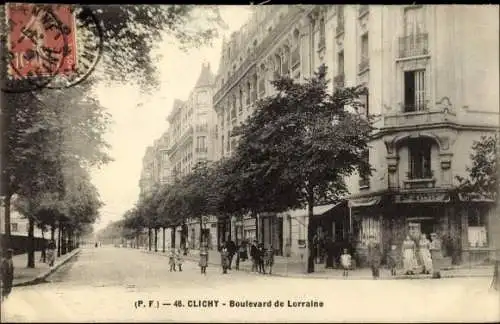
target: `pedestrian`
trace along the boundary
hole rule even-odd
[[[231,270],[232,268],[232,261],[235,254],[237,250],[235,242],[233,240],[229,240],[227,243],[228,257],[228,269]]]
[[[415,249],[415,242],[411,239],[409,235],[407,235],[403,243],[403,264],[404,272],[406,275],[410,275],[414,274],[415,266],[416,268]]]
[[[393,244],[387,255],[387,264],[389,269],[391,273],[391,276],[395,276],[396,274],[396,269],[398,262],[398,255],[397,246]]]
[[[245,239],[240,245],[238,250],[239,250],[240,257],[240,261],[243,262],[245,262],[248,258],[247,247],[248,243]]]
[[[174,271],[175,272],[176,270],[175,257],[176,259],[175,250],[173,247],[170,251],[169,256],[169,260],[170,270],[169,270],[170,272]]]
[[[12,258],[13,256],[13,249],[8,249],[5,256],[2,258],[1,265],[2,287],[2,295],[1,297],[2,301],[7,298],[10,293],[12,289],[14,274],[14,267]]]
[[[368,246],[368,257],[372,272],[373,279],[378,279],[379,277],[379,272],[381,261],[382,256],[381,255],[381,251],[379,243],[375,240],[375,236],[371,235],[370,240]]]
[[[47,247],[47,242],[44,238],[41,243],[41,255],[40,262],[45,263],[47,262],[47,257],[46,253]]]
[[[241,258],[238,244],[236,247],[236,257],[235,264],[236,270],[239,270],[240,258]]]
[[[343,269],[343,276],[346,277],[348,276],[348,272],[351,267],[352,258],[350,254],[348,253],[348,249],[344,249],[343,253],[340,258],[341,261],[340,262]]]
[[[264,244],[262,243],[260,243],[258,247],[258,251],[257,253],[258,257],[258,261],[259,273],[261,273],[266,274],[265,269],[265,262],[264,264],[265,253]]]
[[[333,269],[334,267],[334,243],[333,238],[328,237],[326,241],[326,251],[327,255],[325,268],[329,269]]]
[[[258,258],[258,253],[257,242],[258,241],[254,240],[252,246],[251,244],[250,254],[252,261],[252,270],[250,271],[254,272],[258,270],[258,263],[259,265]]]
[[[436,279],[441,278],[441,274],[440,272],[443,258],[442,249],[442,245],[441,241],[436,233],[432,233],[431,236],[430,250],[432,263],[432,278]]]
[[[48,245],[47,261],[48,261],[50,267],[52,267],[53,266],[55,262],[56,250],[56,245],[54,241],[52,240],[51,240]]]
[[[224,242],[222,245],[221,250],[221,265],[223,272],[223,274],[227,274],[227,270],[229,266],[229,254],[227,246],[228,245]]]
[[[425,274],[430,274],[433,272],[432,269],[432,260],[430,250],[429,251],[430,246],[430,242],[427,238],[425,234],[422,234],[420,239],[419,242],[419,252],[423,265],[422,273]]]
[[[200,260],[199,264],[201,269],[201,273],[204,274],[206,274],[206,269],[208,265],[208,247],[206,242],[203,242],[203,243],[200,249]]]
[[[183,257],[180,247],[177,251],[176,255],[176,259],[175,261],[178,267],[179,272],[182,272]]]
[[[270,245],[268,249],[266,251],[266,266],[269,270],[268,274],[272,274],[272,270],[274,263],[274,250],[272,245]],[[265,271],[264,272],[265,274]]]

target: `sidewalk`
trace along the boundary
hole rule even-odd
[[[305,263],[300,260],[276,256],[273,268],[272,275],[283,277],[308,278],[325,279],[344,279],[342,270],[338,269],[325,269],[325,264],[315,264],[315,273],[306,273]],[[440,271],[442,278],[469,277],[493,277],[494,265],[485,265],[471,267],[467,265],[452,268]],[[421,274],[408,276],[402,273],[402,269],[397,269],[397,276],[391,276],[389,270],[381,267],[380,275],[380,279],[386,279],[390,280],[401,279],[431,279],[431,275]],[[348,279],[372,279],[371,270],[368,268],[361,268],[349,271]],[[208,261],[209,265],[220,267],[221,256],[219,252],[210,249]],[[199,250],[190,250],[187,256],[184,256],[184,260],[199,262]],[[240,262],[240,271],[251,272],[251,261],[247,260],[244,262]],[[164,253],[160,250],[157,252],[140,249],[141,252],[151,254],[158,254],[168,258],[168,251]],[[236,259],[234,256],[232,264],[233,271],[235,271],[235,263]]]
[[[53,267],[51,267],[46,263],[40,262],[41,252],[35,252],[35,268],[27,268],[27,254],[21,254],[13,257],[14,271],[13,287],[35,284],[43,280],[81,251],[79,248],[63,255],[56,259]]]

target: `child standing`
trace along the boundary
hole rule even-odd
[[[391,245],[391,249],[388,254],[388,258],[387,263],[389,268],[391,272],[391,276],[395,276],[396,274],[396,269],[398,262],[398,253],[396,245]]]
[[[183,259],[182,254],[180,249],[178,249],[176,255],[176,262],[178,266],[179,272],[182,272],[182,267]]]
[[[341,263],[343,270],[343,276],[346,277],[348,276],[348,271],[351,266],[351,255],[349,254],[347,249],[345,249],[344,248],[343,253],[341,256]]]
[[[175,254],[175,250],[173,249],[170,250],[169,258],[170,272],[174,271],[175,273],[176,269],[175,264],[175,259],[176,255]]]
[[[267,266],[269,270],[269,274],[272,274],[272,270],[274,262],[274,250],[272,246],[272,244],[266,251],[266,266]]]
[[[227,274],[227,271],[229,263],[229,253],[225,242],[222,244],[221,253],[221,264],[223,272],[223,274]]]
[[[201,248],[200,251],[200,261],[199,266],[200,264],[201,272],[202,274],[206,274],[206,270],[208,263],[208,248],[206,244],[207,243],[203,243]]]

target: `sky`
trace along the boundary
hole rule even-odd
[[[100,169],[92,171],[92,182],[98,188],[101,199],[105,205],[101,209],[100,219],[94,226],[97,231],[113,221],[119,220],[128,209],[132,208],[137,201],[139,193],[139,180],[142,167],[142,159],[147,148],[168,129],[168,123],[166,119],[176,98],[183,100],[187,99],[196,82],[204,62],[210,63],[213,73],[217,73],[222,43],[222,36],[214,42],[213,47],[208,47],[192,50],[186,53],[166,42],[160,46],[159,51],[163,56],[158,65],[161,83],[160,89],[155,93],[149,96],[140,95],[139,89],[131,86],[99,87],[96,91],[97,98],[113,117],[113,122],[108,133],[105,138],[112,147],[109,152],[115,160]],[[223,33],[228,37],[230,33],[240,28],[248,20],[250,12],[249,7],[243,6],[221,6],[221,15],[228,27]]]

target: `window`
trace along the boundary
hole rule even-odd
[[[488,244],[487,236],[486,223],[485,219],[487,215],[486,210],[479,208],[470,208],[468,211],[468,241],[470,247],[486,247]]]
[[[361,55],[360,59],[359,70],[360,72],[366,70],[369,66],[369,44],[368,33],[366,33],[361,36]]]
[[[359,113],[363,115],[368,117],[369,115],[369,89],[367,88],[365,88],[365,93],[361,95],[360,96],[361,105]]]
[[[224,151],[225,145],[224,147],[225,143],[224,141],[225,139],[223,134],[221,137],[221,154],[223,157],[224,153],[225,149]]]
[[[370,237],[370,236],[374,236],[376,242],[380,242],[381,226],[380,220],[376,218],[372,217],[366,217],[362,219],[361,223],[361,227],[359,233],[359,241],[360,241],[362,245],[367,245],[369,243]]]
[[[415,70],[413,71],[408,71],[404,72],[404,112],[408,112],[421,111],[426,109],[425,104],[425,70]]]
[[[210,103],[209,100],[210,99],[209,96],[208,92],[204,91],[202,92],[200,92],[197,97],[197,104],[202,105],[206,105]],[[190,113],[192,113],[191,111]]]
[[[196,147],[199,149],[203,149],[206,148],[206,137],[204,136],[198,136],[197,139],[197,143]]]
[[[409,7],[404,9],[404,36],[420,35],[425,32],[424,16],[424,12],[422,6],[416,6],[414,7]]]
[[[417,139],[409,141],[408,150],[409,148],[409,170],[408,179],[427,179],[432,178],[431,163],[431,155],[432,141],[427,139]]]
[[[359,172],[359,184],[360,188],[365,188],[369,187],[369,182],[370,178],[369,171],[370,170],[362,169],[360,165]],[[369,159],[369,150],[365,150],[367,151],[363,152],[363,161],[369,164],[370,160]]]
[[[344,73],[344,51],[340,51],[337,56],[337,60],[338,74],[336,75],[343,75]]]
[[[11,232],[18,232],[18,223],[11,223]]]
[[[321,18],[319,24],[319,39],[318,48],[321,49],[325,47],[326,41],[326,34],[325,19],[323,18]]]
[[[292,70],[296,70],[300,63],[300,32],[296,29],[293,33],[293,40],[291,56],[291,64]]]
[[[338,5],[337,8],[336,17],[337,15],[337,25],[336,32],[337,34],[341,34],[344,30],[344,9],[343,5]]]
[[[239,103],[238,112],[241,116],[243,109],[243,91],[240,87],[239,92]]]

